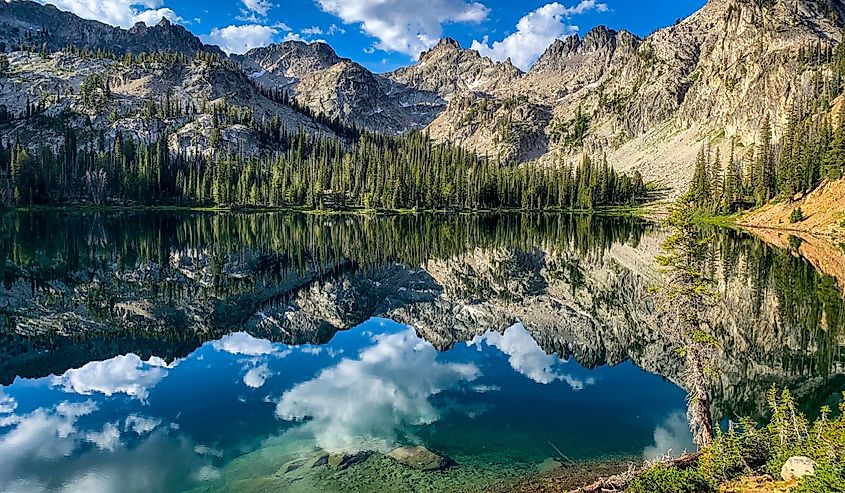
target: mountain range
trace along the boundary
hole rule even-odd
[[[641,39],[628,31],[601,27],[554,42],[526,73],[507,62],[495,62],[446,38],[420,56],[417,63],[389,73],[376,74],[352,60],[340,57],[327,43],[283,42],[231,56],[203,43],[184,28],[165,20],[152,27],[140,23],[126,30],[83,19],[49,5],[19,0],[0,3],[0,46],[10,53],[11,72],[0,80],[0,102],[14,115],[39,101],[47,114],[58,115],[69,108],[89,117],[77,124],[92,133],[129,134],[147,142],[167,133],[172,149],[184,152],[209,152],[211,125],[206,103],[224,100],[269,118],[278,116],[285,128],[331,133],[331,120],[390,134],[424,128],[433,139],[458,144],[477,153],[511,162],[548,166],[578,163],[584,154],[603,156],[619,171],[638,171],[648,180],[659,181],[678,192],[688,183],[699,147],[706,142],[726,153],[733,141],[741,158],[753,150],[763,120],[772,120],[775,139],[782,135],[791,107],[813,98],[829,67],[800,55],[830,49],[841,42],[845,6],[837,0],[712,0],[690,17]],[[1,139],[59,148],[62,135],[25,120],[2,129]],[[143,118],[141,112],[148,100],[167,94],[198,109],[192,117]],[[94,73],[106,74],[114,97],[102,107],[94,108],[77,96],[86,77]],[[264,148],[248,127],[233,126],[224,130],[222,139],[250,152],[260,153]],[[121,55],[164,52],[186,55],[183,63],[127,63]],[[220,61],[211,65],[190,59],[199,52]],[[259,87],[285,94],[285,102],[255,89]],[[79,49],[116,55],[111,57],[82,55]]]

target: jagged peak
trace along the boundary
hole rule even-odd
[[[443,37],[438,43],[435,47],[435,49],[439,47],[449,47],[458,49],[462,48],[459,42],[453,38],[449,37]]]
[[[617,34],[615,30],[610,29],[603,25],[599,25],[588,32],[584,37],[581,43],[582,51],[595,51],[605,46],[616,38]]]
[[[423,52],[420,54],[419,61],[424,61],[443,54],[460,52],[464,50],[458,41],[450,37],[444,37],[431,49]]]

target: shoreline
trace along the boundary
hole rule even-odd
[[[646,207],[609,206],[592,209],[576,209],[558,208],[536,209],[505,208],[499,209],[374,209],[356,208],[318,209],[306,207],[209,207],[154,205],[150,206],[120,205],[97,206],[91,205],[50,205],[24,207],[0,208],[0,213],[66,212],[74,213],[93,212],[170,212],[193,213],[240,213],[249,214],[280,213],[314,215],[341,215],[388,216],[427,214],[452,215],[495,214],[527,214],[531,215],[546,214],[603,215],[629,216],[652,220]]]

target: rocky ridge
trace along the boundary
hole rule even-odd
[[[604,154],[619,171],[640,171],[647,180],[660,180],[678,192],[686,186],[695,156],[703,141],[727,151],[730,140],[737,141],[740,158],[753,148],[761,121],[768,116],[773,120],[775,139],[780,135],[791,105],[814,96],[816,78],[825,77],[827,67],[798,62],[798,50],[814,46],[832,46],[840,42],[844,6],[834,0],[710,0],[694,15],[642,39],[626,31],[600,27],[553,43],[526,74],[508,62],[496,63],[448,38],[421,55],[417,64],[385,74],[375,74],[351,60],[341,58],[325,43],[288,42],[257,49],[233,59],[249,77],[267,87],[287,91],[298,103],[317,113],[369,129],[396,133],[424,127],[436,140],[457,142],[481,154],[540,165],[576,164],[583,154]],[[153,27],[138,25],[127,31],[84,19],[26,0],[0,4],[0,39],[9,49],[27,41],[59,49],[67,45],[125,53],[142,51],[215,52],[182,28],[165,21]],[[585,130],[573,131],[577,123]]]

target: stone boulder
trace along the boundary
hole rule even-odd
[[[422,446],[414,447],[401,447],[394,450],[389,454],[391,458],[402,464],[417,470],[425,472],[438,471],[452,467],[456,464],[452,459],[435,453]]]
[[[781,477],[786,481],[800,480],[805,477],[814,475],[816,463],[811,458],[803,456],[793,456],[786,461],[781,471]]]

